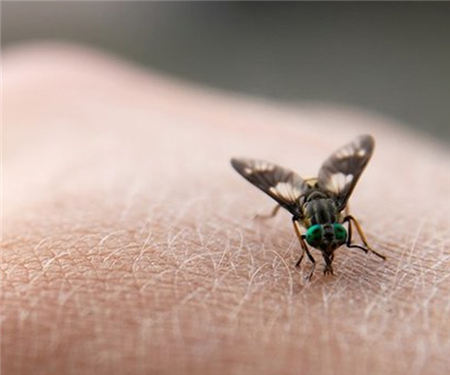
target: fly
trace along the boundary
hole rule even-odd
[[[234,169],[251,183],[273,198],[277,203],[271,214],[264,217],[274,217],[281,207],[285,209],[291,213],[295,231],[301,246],[301,254],[295,266],[300,267],[305,253],[312,264],[312,268],[308,276],[311,280],[316,262],[309,250],[308,245],[321,251],[325,263],[324,274],[334,274],[332,265],[335,250],[344,244],[350,248],[357,248],[367,253],[371,252],[386,261],[385,256],[375,251],[369,246],[365,235],[357,219],[348,213],[348,200],[356,184],[372,155],[375,143],[373,137],[369,135],[362,135],[337,150],[326,159],[319,170],[317,178],[303,179],[293,171],[269,162],[254,159],[238,158],[231,159],[231,163]],[[353,226],[358,233],[363,244],[356,244],[352,242]]]

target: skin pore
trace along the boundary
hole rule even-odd
[[[449,201],[448,154],[440,144],[408,133],[388,120],[352,111],[317,106],[294,108],[182,84],[89,50],[61,45],[34,45],[8,50],[4,57],[4,195],[2,252],[1,365],[3,374],[179,374],[183,373],[284,374],[374,373],[393,374],[443,374],[449,366]],[[311,266],[305,261],[299,271],[294,267],[301,251],[288,213],[282,212],[269,221],[252,220],[253,214],[269,212],[275,203],[236,174],[228,164],[232,155],[266,159],[291,168],[306,177],[313,176],[329,153],[362,132],[373,134],[377,143],[373,157],[349,201],[351,214],[360,220],[371,246],[387,256],[387,261],[344,246],[335,251],[334,276],[324,276],[321,253],[311,249],[318,265],[311,283],[304,280]]]

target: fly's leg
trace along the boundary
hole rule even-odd
[[[349,204],[347,203],[344,210],[345,217],[348,217],[352,215],[350,215]]]
[[[295,265],[296,268],[299,268],[303,259],[305,252],[304,247],[303,249],[303,245],[301,249],[301,254],[298,260]]]
[[[278,212],[281,207],[278,203],[272,210],[269,214],[264,215],[256,214],[254,217],[254,219],[262,220],[266,220],[274,217]]]
[[[346,245],[350,248],[357,248],[362,250],[366,253],[370,252],[376,255],[382,259],[386,261],[386,257],[372,249],[368,244],[366,237],[360,225],[356,219],[352,216],[348,215],[344,218],[343,222],[348,222],[348,236]],[[365,247],[351,243],[352,239],[352,223],[354,224],[359,235]]]
[[[300,243],[302,250],[302,252],[300,257],[296,264],[296,267],[299,267],[303,259],[305,251],[309,259],[312,264],[312,268],[307,278],[309,280],[311,280],[313,274],[315,269],[315,264],[316,264],[315,260],[312,256],[304,240],[305,236],[301,234],[299,224],[295,218],[293,218],[293,223],[295,231]]]
[[[301,247],[301,253],[300,257],[296,263],[295,267],[300,267],[302,261],[305,253],[306,252],[308,251],[307,247],[304,240],[304,236],[300,233],[300,229],[296,220],[294,218],[293,220],[294,228],[297,236],[299,240]]]
[[[308,249],[306,247],[306,252],[308,257],[312,264],[312,267],[310,272],[307,278],[310,282],[311,281],[315,268],[316,264],[315,260],[312,256]]]

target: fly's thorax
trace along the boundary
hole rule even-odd
[[[317,199],[306,199],[302,206],[304,221],[307,225],[307,227],[317,224],[321,224],[334,223],[339,221],[340,217],[335,201],[327,197],[319,196],[318,195]]]

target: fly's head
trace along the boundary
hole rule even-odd
[[[333,251],[345,243],[347,238],[347,232],[343,225],[339,223],[328,223],[326,224],[316,224],[309,227],[306,233],[306,240],[309,245],[322,251],[324,255],[333,253]]]

